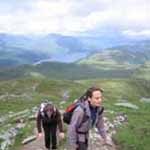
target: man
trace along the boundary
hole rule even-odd
[[[38,134],[38,138],[42,137],[42,126],[44,131],[45,147],[49,150],[51,149],[49,148],[56,149],[57,149],[57,136],[56,138],[57,126],[58,126],[60,131],[60,135],[59,133],[60,138],[64,138],[63,127],[62,121],[61,119],[61,115],[57,108],[56,108],[51,104],[44,104],[46,105],[42,105],[42,107],[39,111],[37,117],[37,124]],[[51,148],[51,144],[52,142],[52,146]]]
[[[82,103],[74,110],[73,115],[71,119],[71,123],[69,124],[68,131],[69,144],[70,146],[69,150],[71,149],[74,150],[87,150],[88,148],[89,130],[94,126],[96,126],[99,132],[103,139],[103,143],[107,144],[111,144],[106,135],[106,132],[104,126],[104,122],[102,114],[103,108],[102,106],[101,108],[102,98],[102,94],[103,90],[99,88],[95,87],[90,87],[92,88],[89,88],[83,97],[84,97],[84,99]],[[82,99],[81,100],[82,102]]]

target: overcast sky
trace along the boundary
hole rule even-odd
[[[122,34],[126,36],[136,37],[141,36],[150,37],[150,0],[0,0],[0,32],[19,34],[44,34],[53,33],[70,34],[68,35],[84,33],[91,31],[96,31],[100,32],[111,29],[111,30],[116,29]]]

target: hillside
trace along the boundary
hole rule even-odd
[[[134,70],[133,69],[131,70],[130,68],[125,70],[123,68],[122,70],[117,68],[113,70],[108,70],[96,68],[92,66],[79,64],[69,63],[51,62],[45,62],[40,64],[34,65],[25,65],[18,67],[7,69],[0,70],[0,80],[5,80],[14,79],[32,76],[35,77],[45,78],[54,79],[69,79],[74,80],[79,79],[106,78],[124,78],[128,77],[132,74]]]
[[[21,142],[25,138],[31,135],[34,135],[35,123],[35,117],[39,104],[46,99],[52,102],[63,111],[72,101],[82,95],[87,88],[93,85],[98,85],[104,89],[104,100],[103,104],[105,107],[105,116],[110,123],[115,123],[117,117],[119,116],[120,121],[117,125],[111,124],[110,129],[116,130],[113,136],[113,140],[118,150],[149,150],[150,144],[149,140],[150,132],[150,110],[149,106],[150,102],[150,69],[150,48],[148,41],[146,41],[141,44],[137,43],[133,45],[114,47],[110,49],[106,49],[100,52],[89,55],[90,56],[75,63],[47,62],[40,62],[32,64],[17,66],[19,60],[20,61],[33,63],[37,59],[42,59],[39,57],[45,57],[44,55],[36,56],[37,53],[27,53],[26,49],[21,51],[15,48],[14,51],[17,50],[17,53],[10,52],[3,53],[3,47],[0,47],[2,51],[2,57],[6,59],[6,65],[2,60],[2,66],[0,70],[0,145],[2,150],[21,150],[22,148]],[[63,42],[66,48],[68,37],[62,37],[59,47]],[[61,144],[61,148],[65,149],[66,138]],[[124,125],[121,121],[124,115],[126,119]],[[73,39],[69,39],[71,45],[73,45]],[[80,42],[76,41],[79,48]],[[9,146],[11,142],[13,146]],[[13,67],[9,66],[12,64]]]
[[[52,61],[68,62],[72,62],[86,56],[92,51],[92,52],[100,48],[101,48],[101,46],[98,42],[98,37],[94,39],[92,38],[86,37],[82,38],[73,36],[67,36],[56,34],[48,34],[43,36],[37,35],[32,36],[30,35],[18,35],[4,34],[0,34],[0,54],[1,52],[0,61],[0,66],[3,67],[7,66],[11,64],[13,66],[24,64],[32,64],[41,60],[45,60],[48,59]],[[91,39],[95,41],[96,47],[91,46],[91,44],[87,44],[87,43],[91,43]],[[85,44],[84,40],[88,41]]]
[[[77,62],[79,64],[85,64],[95,66],[96,68],[105,69],[128,69],[137,68],[138,66],[143,64],[147,62],[145,61],[150,61],[150,45],[148,41],[144,41],[131,45],[126,45],[115,47],[108,49],[106,49],[100,52],[95,53],[92,55],[90,55],[86,58],[82,59]]]
[[[10,130],[10,126],[14,128],[20,117],[25,122],[25,126],[17,131],[16,140],[15,145],[9,149],[16,150],[20,150],[21,142],[23,139],[31,135],[35,126],[35,121],[30,117],[35,114],[37,110],[35,106],[39,106],[40,102],[46,99],[53,101],[57,107],[63,109],[76,98],[83,94],[84,91],[90,86],[95,84],[102,87],[104,90],[104,96],[105,116],[109,118],[110,121],[114,119],[118,114],[123,114],[127,115],[128,120],[126,124],[122,125],[121,127],[117,127],[117,134],[113,135],[114,140],[119,150],[137,149],[138,150],[148,150],[150,145],[148,139],[150,131],[149,116],[150,116],[149,103],[150,94],[149,93],[150,88],[147,87],[142,80],[132,79],[109,79],[83,80],[70,81],[66,80],[52,80],[36,78],[30,78],[22,79],[18,80],[4,81],[0,83],[0,113],[1,115],[0,120],[2,121],[0,125],[0,135]],[[136,109],[128,107],[117,106],[116,103],[124,103],[126,102],[136,106]],[[2,137],[0,136],[0,142],[3,142],[5,136]]]
[[[119,36],[116,37],[110,36],[109,37],[104,34],[97,36],[69,36],[58,34],[36,35],[17,35],[1,33],[0,36],[0,53],[2,54],[0,57],[0,64],[1,68],[4,64],[4,67],[10,65],[14,66],[22,64],[28,64],[35,63],[35,62],[43,60],[48,59],[52,61],[67,62],[73,62],[85,57],[92,53],[98,52],[105,48],[112,47],[119,45],[128,44],[129,46],[131,42],[136,42]],[[144,41],[140,41],[140,43],[142,42]],[[9,62],[11,63],[7,63],[7,61]]]
[[[135,70],[134,74],[133,74],[135,78],[141,79],[150,80],[150,61],[148,61],[139,68]]]
[[[25,64],[32,64],[43,59],[49,58],[51,56],[47,56],[45,53],[41,52],[38,52],[27,49],[20,48],[16,47],[10,47],[4,46],[0,44],[0,68],[3,69],[7,68],[11,68]]]

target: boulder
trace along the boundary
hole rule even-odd
[[[22,141],[22,144],[26,144],[35,140],[36,140],[36,136],[34,135],[32,136],[30,136],[28,137]]]
[[[131,103],[128,102],[124,103],[126,102],[122,103],[115,103],[116,106],[120,106],[129,108],[134,109],[139,109],[139,107]]]

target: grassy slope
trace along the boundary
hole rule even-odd
[[[28,78],[24,79],[8,81],[4,81],[0,83],[0,92],[1,96],[7,93],[9,95],[14,94],[21,95],[25,93],[30,97],[17,98],[19,99],[10,97],[4,98],[0,100],[0,113],[1,115],[9,111],[13,111],[14,112],[23,110],[27,108],[31,108],[36,105],[39,105],[42,99],[47,98],[53,100],[55,104],[59,107],[59,103],[62,98],[62,93],[69,90],[70,96],[70,100],[74,100],[74,99],[82,94],[85,89],[92,85],[97,85],[101,86],[104,90],[104,103],[106,110],[115,110],[117,114],[117,112],[124,112],[128,115],[128,119],[129,123],[125,126],[118,129],[118,133],[115,137],[116,142],[120,145],[121,150],[133,149],[138,150],[148,150],[150,145],[149,146],[148,138],[150,131],[150,111],[149,104],[142,103],[138,100],[142,97],[150,97],[149,92],[149,88],[142,80],[118,79],[107,79],[103,80],[98,79],[94,80],[80,80],[76,81],[58,80],[37,79],[32,78]],[[114,103],[121,99],[126,99],[141,108],[138,110],[134,110],[115,106]],[[34,122],[31,122],[32,125],[25,128],[21,132],[17,138],[16,142],[15,147],[19,145],[20,141],[26,136],[31,133]],[[114,115],[107,114],[110,117],[114,117]],[[69,100],[68,103],[72,103]],[[62,107],[66,107],[67,104]]]
[[[134,76],[139,79],[141,79],[150,80],[150,61],[146,61],[148,62],[144,62],[146,63],[143,65],[134,72]]]
[[[72,97],[76,92],[78,93],[83,88],[82,85],[81,85],[72,81],[58,80],[38,79],[30,78],[27,78],[23,79],[6,81],[1,81],[0,84],[0,95],[1,97],[4,96],[4,98],[1,98],[0,101],[0,114],[7,112],[10,110],[15,112],[16,111],[24,110],[26,108],[31,108],[41,102],[41,100],[46,98],[55,101],[61,101],[63,92],[67,91],[71,92],[70,93]],[[19,97],[12,96],[10,95],[15,95]]]
[[[59,79],[74,80],[96,78],[124,78],[130,76],[133,72],[134,70],[121,68],[121,70],[117,68],[115,68],[112,70],[107,70],[103,69],[95,68],[92,66],[84,65],[80,65],[71,63],[69,64],[65,63],[51,62],[47,62],[49,63],[44,63],[36,66],[28,65],[26,65],[14,68],[2,70],[0,70],[0,80],[6,80],[22,78],[30,76],[33,77],[37,77],[53,79]]]
[[[79,81],[83,83],[85,83],[89,85],[94,84],[100,85],[101,87],[105,89],[104,94],[104,101],[105,109],[108,110],[115,110],[116,114],[118,112],[123,112],[127,114],[128,116],[128,124],[118,129],[118,133],[117,134],[114,138],[117,144],[119,144],[119,145],[118,149],[123,150],[127,150],[131,149],[136,150],[148,150],[150,145],[149,143],[150,129],[150,109],[149,104],[145,103],[142,103],[139,101],[141,97],[150,97],[150,96],[149,92],[150,88],[140,80],[136,80],[132,79],[133,80],[127,79],[126,80],[120,79],[114,79],[110,80],[99,80]],[[124,99],[127,100],[132,103],[137,105],[140,109],[138,110],[134,110],[115,106],[114,103]],[[105,114],[112,118],[114,116],[110,116],[110,114]]]

